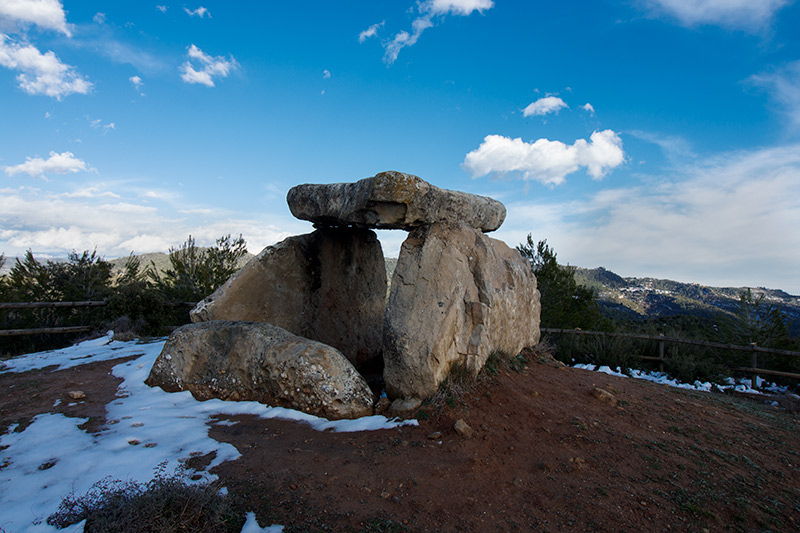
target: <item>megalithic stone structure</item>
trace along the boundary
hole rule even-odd
[[[280,366],[295,353],[304,361],[303,351],[259,347],[263,334],[252,325],[240,326],[245,322],[265,322],[283,328],[292,334],[328,345],[346,357],[336,363],[339,375],[349,375],[375,358],[383,356],[385,389],[391,398],[424,398],[433,394],[455,364],[477,374],[493,351],[514,356],[524,347],[538,343],[540,306],[536,280],[527,261],[503,242],[484,235],[502,225],[506,212],[502,203],[487,197],[440,189],[411,174],[389,171],[352,183],[295,186],[286,197],[294,216],[314,223],[318,230],[266,248],[191,312],[193,322],[214,322],[213,328],[186,328],[176,332],[168,345],[174,353],[195,353],[206,340],[238,335],[243,331],[259,331],[248,344],[231,343],[230,354],[236,353],[238,368],[275,368],[272,358],[280,358]],[[411,232],[401,248],[388,302],[382,250],[373,229],[401,229]],[[310,412],[330,401],[329,383],[312,373],[312,379],[303,381],[303,393],[297,401],[282,396],[280,401]],[[147,382],[173,389],[180,388],[185,370],[176,367],[165,347]],[[364,412],[365,393],[358,393],[350,406],[342,396],[335,397],[336,409],[324,409],[326,416],[350,416]],[[224,379],[201,393],[226,398],[236,398],[236,380]],[[178,366],[194,364],[186,356]],[[245,344],[250,354],[239,353]],[[249,389],[249,398],[259,394]]]

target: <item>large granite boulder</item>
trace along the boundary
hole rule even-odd
[[[341,353],[330,346],[294,335],[283,329],[266,323],[218,321],[212,321],[183,326],[172,333],[154,364],[146,383],[151,386],[159,386],[169,392],[188,390],[199,400],[215,398],[240,401],[253,400],[272,406],[281,406],[332,419],[355,418],[372,414],[373,396],[366,382]]]
[[[535,278],[527,261],[501,241],[486,237],[483,233],[463,223],[437,223],[414,230],[402,245],[384,318],[383,352],[385,365],[384,376],[387,394],[391,398],[426,398],[435,393],[440,382],[445,379],[454,363],[463,365],[476,375],[494,350],[515,356],[523,347],[535,345],[539,338],[540,301]]]
[[[381,355],[382,326],[386,294],[386,275],[381,245],[373,231],[355,228],[325,228],[309,234],[292,237],[266,248],[216,291],[199,303],[190,313],[192,321],[226,320],[268,322],[301,336],[318,341],[336,348],[358,367]]]
[[[389,171],[352,183],[343,183],[320,185],[308,184],[295,186],[288,192],[287,199],[292,214],[298,218],[311,221],[320,226],[354,226],[368,228],[411,230],[418,227],[442,221],[459,221],[485,232],[496,230],[503,222],[507,211],[502,203],[491,198],[455,191],[441,189],[430,184],[416,176],[399,172]]]

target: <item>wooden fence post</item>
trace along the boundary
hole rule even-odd
[[[751,353],[751,363],[753,371],[753,374],[751,378],[751,388],[757,391],[758,385],[758,375],[755,373],[758,368],[758,357],[756,349],[756,343],[750,343]]]
[[[659,341],[659,371],[663,373],[664,371],[665,346],[665,342],[663,339]],[[663,334],[660,335],[663,337]]]

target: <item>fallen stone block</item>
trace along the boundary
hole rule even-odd
[[[214,398],[239,401],[256,401],[272,406],[281,406],[332,419],[355,418],[372,414],[373,395],[364,379],[341,353],[330,346],[295,335],[279,327],[261,322],[210,321],[183,326],[172,333],[154,364],[146,383],[151,386],[158,386],[169,392],[188,390],[200,401]]]

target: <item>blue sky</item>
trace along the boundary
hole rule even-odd
[[[516,246],[530,233],[553,244],[561,262],[588,267],[603,266],[625,276],[653,276],[714,285],[773,287],[800,294],[800,6],[790,0],[604,0],[555,2],[487,0],[265,2],[108,2],[41,0],[0,0],[0,250],[10,257],[29,249],[44,258],[92,248],[107,258],[168,249],[192,235],[203,245],[224,234],[243,234],[252,253],[293,234],[311,231],[311,224],[291,218],[284,198],[295,184],[355,181],[388,169],[412,173],[440,187],[496,197],[508,207],[506,223],[492,235]],[[380,232],[386,255],[396,256],[405,232]]]

